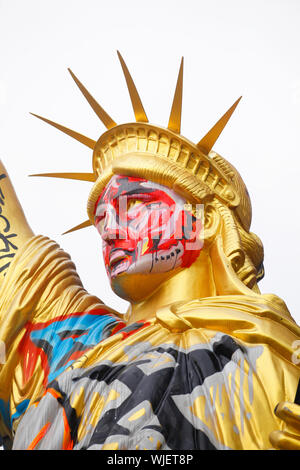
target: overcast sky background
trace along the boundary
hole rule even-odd
[[[112,293],[103,266],[100,238],[93,227],[63,237],[61,233],[86,219],[86,202],[91,183],[41,178],[28,178],[28,174],[42,172],[91,171],[91,150],[31,116],[29,111],[40,114],[97,140],[105,129],[81,94],[67,71],[69,66],[117,123],[135,120],[116,51],[120,50],[136,83],[150,122],[167,126],[181,56],[185,57],[182,127],[182,134],[196,143],[241,94],[243,99],[214,148],[239,170],[250,192],[253,208],[252,230],[263,240],[265,251],[265,279],[259,284],[263,293],[275,293],[284,299],[294,318],[300,324],[299,262],[300,112],[300,0],[126,0],[0,0],[0,155],[8,171],[31,226],[36,234],[44,234],[56,240],[72,257],[86,289],[117,310],[125,312],[128,304]]]

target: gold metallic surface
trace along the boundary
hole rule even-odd
[[[24,375],[25,365],[30,358],[20,356],[18,348],[25,331],[24,328],[27,322],[39,323],[50,320],[63,314],[65,317],[69,313],[85,311],[103,307],[103,303],[98,298],[87,293],[83,287],[74,265],[69,256],[54,242],[45,237],[39,236],[35,237],[31,236],[23,240],[23,244],[17,252],[9,269],[9,275],[6,275],[0,287],[0,339],[6,346],[6,360],[4,364],[0,364],[0,398],[9,402],[12,414],[16,411],[17,405],[25,399],[30,399],[32,404],[43,392],[45,379],[43,369],[38,361],[33,376],[27,382]],[[0,432],[4,434],[10,433],[0,419]],[[115,313],[111,308],[107,310]]]
[[[91,220],[87,220],[83,222],[68,230],[63,233],[63,235],[66,234],[88,227],[92,225],[90,221]]]
[[[193,395],[192,408],[184,411],[188,420],[200,420],[220,448],[251,449],[294,448],[299,442],[296,431],[299,419],[298,405],[291,404],[298,381],[299,367],[292,363],[292,344],[299,335],[299,328],[293,321],[283,302],[277,296],[254,294],[230,274],[235,282],[228,281],[224,289],[232,294],[216,295],[210,287],[207,291],[214,295],[188,301],[175,301],[168,305],[153,305],[154,314],[150,315],[145,311],[146,318],[150,319],[150,325],[125,339],[118,333],[100,343],[73,364],[72,369],[87,368],[101,360],[124,365],[129,361],[128,349],[136,344],[149,344],[156,346],[167,344],[185,349],[203,346],[212,341],[218,332],[230,335],[242,346],[249,349],[249,359],[237,362],[234,369],[222,372],[219,379],[211,384],[211,396],[203,395],[200,390]],[[63,311],[67,314],[76,311],[84,311],[103,306],[101,301],[85,292],[70,258],[55,243],[44,237],[29,238],[14,260],[0,292],[0,302],[1,320],[0,337],[8,346],[7,362],[0,367],[0,396],[10,398],[11,413],[14,413],[19,403],[29,396],[31,405],[43,394],[43,370],[38,365],[29,382],[24,378],[23,358],[19,356],[18,347],[22,337],[22,329],[28,320],[35,323],[49,320],[58,316]],[[84,438],[87,427],[94,427],[108,401],[117,399],[119,391],[113,389],[107,397],[93,396],[87,413],[90,421],[80,423],[79,440]],[[78,393],[74,391],[71,397],[72,405],[79,417],[85,407],[84,390],[79,383]],[[138,419],[145,412],[141,409],[131,416],[131,420]],[[285,430],[281,425],[283,418],[291,428]],[[279,402],[285,402],[273,414],[273,410]],[[257,351],[255,362],[251,358],[251,351]],[[175,284],[172,293],[176,300]],[[6,431],[1,423],[1,432]],[[153,367],[159,366],[154,360]]]
[[[180,70],[168,129],[149,124],[134,84],[123,59],[119,54],[132,102],[137,122],[111,126],[96,142],[44,118],[38,117],[93,149],[93,174],[51,173],[47,176],[86,179],[94,183],[88,202],[88,220],[71,229],[67,233],[93,224],[95,203],[111,177],[116,174],[140,177],[166,186],[185,198],[187,203],[204,203],[204,246],[199,256],[190,267],[178,268],[165,274],[121,274],[119,283],[130,303],[126,316],[127,326],[145,320],[147,325],[130,335],[116,333],[100,342],[74,362],[67,372],[72,374],[100,363],[128,366],[137,359],[128,352],[138,349],[141,356],[149,358],[149,348],[175,347],[179,352],[211,347],[223,335],[228,335],[238,346],[239,354],[227,361],[229,366],[206,378],[206,388],[198,385],[188,397],[174,396],[174,402],[187,421],[196,428],[204,431],[217,449],[300,449],[300,406],[294,403],[300,373],[293,346],[300,336],[300,330],[282,300],[273,294],[261,294],[257,284],[262,275],[263,247],[258,237],[250,231],[251,217],[251,204],[245,184],[236,169],[222,157],[211,150],[237,105],[238,100],[197,145],[180,135],[183,61]],[[51,321],[57,317],[102,307],[112,314],[118,315],[96,298],[85,291],[70,257],[57,245],[46,237],[33,236],[8,179],[3,182],[7,202],[4,207],[20,243],[0,287],[0,339],[6,346],[6,362],[0,365],[0,399],[9,403],[9,414],[13,415],[24,400],[29,400],[29,411],[35,408],[45,392],[44,373],[41,355],[36,361],[29,379],[24,372],[30,366],[30,358],[21,356],[19,347],[27,325]],[[88,431],[93,430],[109,404],[120,397],[120,391],[113,387],[108,394],[91,393],[88,403],[84,386],[79,382],[72,391],[70,401],[77,415],[86,417],[78,424],[78,439],[83,443]],[[131,412],[128,421],[133,422],[147,417],[146,404]],[[0,432],[11,437],[19,424],[17,420],[12,431],[4,422],[0,422]],[[113,441],[103,444],[106,449],[122,448],[117,436],[112,436]],[[92,107],[97,106],[81,83],[71,74]],[[152,357],[153,370],[160,366]],[[156,449],[162,445],[158,439]]]
[[[219,225],[206,230],[206,239],[204,242],[204,247],[196,261],[188,269],[180,270],[171,273],[171,277],[167,280],[151,295],[147,296],[145,300],[139,301],[135,298],[135,302],[131,304],[127,313],[128,325],[144,318],[150,318],[154,316],[157,309],[164,305],[168,305],[174,302],[188,302],[194,299],[199,299],[225,295],[247,295],[251,292],[238,277],[232,267],[228,264],[228,260],[224,253],[224,249],[221,235],[222,227]],[[142,296],[143,286],[151,292],[151,282],[155,283],[155,280],[150,278],[145,275],[140,275],[136,277],[132,276],[126,283],[132,283],[131,291],[135,293],[137,284],[141,286],[138,294]],[[209,235],[214,237],[214,241],[211,244],[208,240]],[[199,282],[199,279],[205,279],[205,282]],[[126,290],[129,290],[130,286],[126,285]]]
[[[198,143],[197,146],[198,148],[206,153],[209,153],[222,132],[242,97],[239,97],[236,101],[226,112],[210,130]]]
[[[33,113],[29,113],[47,123],[73,138],[80,142],[84,145],[92,149],[94,149],[96,142],[93,140],[79,133],[68,128],[43,117]]]
[[[240,197],[232,183],[232,176],[226,174],[221,166],[214,159],[200,151],[194,144],[187,139],[174,133],[168,129],[164,129],[147,123],[131,123],[118,126],[104,133],[97,142],[93,155],[93,168],[96,175],[101,178],[102,173],[112,166],[121,166],[117,163],[127,157],[127,165],[131,168],[135,168],[142,176],[145,168],[164,179],[166,185],[172,187],[174,183],[174,178],[179,180],[181,175],[182,185],[184,192],[188,192],[194,200],[203,200],[203,189],[208,196],[215,195],[231,207],[236,207],[239,212]],[[91,192],[88,202],[88,213],[90,220],[93,220],[94,205],[103,188],[96,183]],[[248,195],[243,195],[243,200],[247,199]]]
[[[214,339],[216,332],[226,333],[238,341],[241,346],[253,352],[257,351],[257,358],[255,362],[244,360],[238,361],[234,369],[222,372],[219,378],[212,382],[209,396],[200,391],[194,393],[192,408],[182,410],[186,419],[194,423],[199,422],[211,436],[218,448],[256,450],[273,448],[268,436],[274,431],[281,428],[281,420],[273,412],[276,405],[284,397],[292,402],[299,378],[299,368],[290,362],[292,351],[291,345],[299,333],[299,329],[291,319],[281,300],[273,296],[248,295],[244,294],[202,298],[191,302],[174,303],[157,309],[150,325],[133,336],[123,340],[116,335],[104,341],[74,364],[73,368],[87,368],[101,360],[124,365],[129,361],[127,351],[136,344],[148,342],[154,347],[163,344],[173,345],[185,350],[206,344]],[[78,416],[83,411],[76,408]],[[159,366],[154,360],[153,367]]]
[[[238,195],[233,180],[239,178],[238,172],[232,166],[229,175],[224,170],[224,164],[219,165],[219,161],[212,159],[209,154],[214,144],[226,125],[241,98],[239,98],[205,136],[195,145],[180,134],[183,76],[183,57],[181,63],[169,121],[168,129],[148,124],[148,120],[135,85],[126,65],[119,51],[117,51],[129,91],[137,123],[129,123],[118,125],[107,115],[109,119],[103,121],[109,129],[96,142],[61,125],[36,115],[39,118],[59,129],[93,149],[93,169],[95,177],[103,181],[103,174],[112,173],[111,167],[115,159],[126,154],[139,155],[139,163],[133,162],[128,164],[131,169],[134,165],[138,172],[143,176],[143,169],[146,162],[144,157],[150,154],[157,157],[155,168],[155,174],[162,172],[166,175],[163,159],[168,159],[170,170],[173,166],[172,176],[176,170],[182,173],[187,171],[190,175],[182,185],[183,193],[190,192],[191,202],[199,199],[203,200],[203,187],[209,199],[212,194],[227,204],[230,208],[234,208],[244,228],[249,229],[251,218],[250,203],[247,202],[248,196],[240,184]],[[89,198],[87,208],[89,218],[93,224],[95,203],[104,187],[96,181]],[[99,106],[71,71],[69,70],[73,78],[94,110]],[[173,182],[169,181],[168,186],[172,187]]]
[[[87,90],[71,70],[70,67],[68,70],[80,90],[83,94],[94,111],[106,127],[109,129],[115,126],[116,126],[116,124],[112,119],[106,112],[99,104],[90,94]]]
[[[126,81],[131,100],[135,116],[137,122],[148,122],[148,119],[143,106],[135,85],[127,67],[124,60],[119,51],[117,51],[117,52],[121,65]]]
[[[51,173],[33,174],[28,176],[38,176],[59,178],[66,179],[78,180],[82,181],[95,182],[95,175],[92,173],[75,173],[69,172],[71,173]]]
[[[34,235],[34,234],[27,221],[25,216],[6,169],[0,160],[1,189],[0,194],[0,229],[1,235],[0,248],[1,252],[0,265],[0,285],[1,285],[7,273],[7,270],[13,258],[16,254],[19,248],[23,246],[26,241]]]
[[[168,125],[168,129],[180,134],[181,126],[182,103],[183,83],[183,58],[182,58],[178,77],[172,106],[169,120]]]
[[[198,146],[179,134],[182,102],[183,62],[182,59],[170,118],[177,132],[144,122],[128,123],[115,126],[101,135],[95,145],[93,155],[93,171],[96,179],[88,200],[87,208],[90,224],[94,224],[94,215],[95,205],[105,186],[113,174],[129,175],[145,178],[171,188],[192,203],[205,203],[206,209],[218,214],[215,234],[220,237],[224,252],[239,279],[248,287],[258,293],[257,282],[262,276],[263,247],[257,236],[249,232],[251,221],[251,204],[247,190],[237,170],[219,155],[210,150],[227,123],[238,103],[240,98],[234,104],[200,142]],[[131,97],[135,113],[143,113],[138,119],[147,120],[143,112],[143,107],[134,84],[123,59],[118,52]],[[86,222],[70,230],[83,228],[90,225]]]
[[[285,424],[285,428],[281,430],[277,430],[272,432],[270,436],[270,440],[273,445],[275,449],[292,450],[300,450],[300,421],[299,406],[294,403],[286,402],[281,402],[275,407],[275,412],[276,416],[282,420]]]

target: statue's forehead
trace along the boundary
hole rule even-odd
[[[145,193],[152,194],[159,196],[167,195],[175,201],[173,202],[185,202],[183,198],[177,194],[174,190],[168,187],[152,181],[143,178],[121,175],[113,175],[103,190],[98,201],[99,202],[108,202],[109,200],[118,198],[123,195],[131,196],[129,195],[147,194]]]

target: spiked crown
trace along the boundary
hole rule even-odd
[[[113,174],[124,174],[146,178],[170,187],[182,195],[190,202],[201,202],[216,197],[235,212],[244,228],[248,231],[251,223],[251,205],[246,188],[236,169],[220,156],[211,151],[213,146],[230,118],[241,98],[237,100],[202,139],[196,145],[180,135],[181,123],[183,76],[183,58],[181,63],[169,120],[167,128],[150,124],[135,85],[121,54],[117,52],[123,70],[130,96],[135,116],[136,122],[118,125],[96,101],[70,69],[71,76],[97,115],[108,130],[96,141],[54,122],[35,114],[33,115],[72,137],[93,150],[93,171],[89,173],[52,173],[33,175],[31,176],[46,176],[90,181],[94,183],[87,203],[88,220],[65,232],[66,233],[86,227],[93,224],[95,205],[103,189]]]

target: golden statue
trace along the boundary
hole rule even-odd
[[[93,183],[87,206],[88,220],[69,231],[94,225],[102,237],[105,266],[113,291],[131,303],[125,318],[85,291],[69,256],[54,242],[43,236],[35,236],[28,225],[4,167],[0,174],[1,262],[1,305],[0,340],[5,352],[0,369],[0,429],[5,448],[22,449],[187,449],[300,449],[299,372],[297,349],[299,329],[282,300],[271,294],[261,294],[257,284],[263,275],[263,247],[258,237],[250,232],[251,204],[247,190],[236,168],[211,149],[237,106],[239,99],[196,145],[180,135],[183,74],[182,60],[167,129],[150,124],[131,76],[123,59],[118,52],[137,122],[117,125],[70,70],[72,77],[95,112],[108,129],[97,142],[47,119],[40,118],[93,149],[93,171],[89,173],[52,173],[47,176],[86,180]]]

